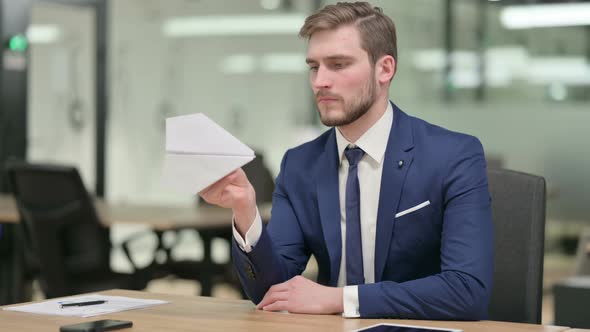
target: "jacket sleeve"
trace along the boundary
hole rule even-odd
[[[232,256],[234,264],[245,292],[254,303],[259,303],[272,285],[286,281],[293,277],[302,273],[305,268],[310,256],[309,249],[305,246],[303,234],[292,206],[286,189],[288,176],[287,162],[289,151],[283,158],[280,171],[276,181],[275,190],[273,194],[273,202],[271,219],[268,225],[264,225],[259,241],[249,254],[241,250],[235,240],[232,241]]]
[[[477,320],[486,318],[489,300],[491,295],[493,268],[493,229],[484,153],[481,144],[476,138],[471,137],[459,150],[459,153],[447,163],[448,167],[442,184],[443,196],[443,219],[441,239],[441,272],[424,278],[403,282],[386,281],[359,286],[359,301],[361,318],[384,317],[423,319]]]

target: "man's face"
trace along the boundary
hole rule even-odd
[[[357,28],[351,25],[347,25],[331,30],[323,30],[313,33],[309,41],[307,53],[307,62],[310,67],[310,81],[315,97],[322,123],[327,126],[344,126],[353,122],[366,113],[376,100],[377,94],[377,84],[374,67],[370,62],[367,52],[361,48],[360,36]]]

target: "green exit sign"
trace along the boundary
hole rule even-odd
[[[8,41],[8,49],[15,52],[25,52],[28,46],[28,41],[25,35],[19,34],[11,37]]]

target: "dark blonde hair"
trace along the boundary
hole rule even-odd
[[[395,25],[391,19],[383,13],[382,9],[378,7],[374,7],[366,2],[339,2],[334,5],[328,5],[315,13],[307,17],[302,27],[299,32],[300,37],[309,39],[316,31],[331,29],[335,29],[341,26],[352,24],[356,26],[360,34],[361,42],[361,47],[368,53],[370,61],[374,65],[380,57],[387,55],[391,55],[397,63],[397,42]]]

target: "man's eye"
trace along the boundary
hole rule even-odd
[[[339,63],[333,63],[332,66],[334,69],[340,69],[345,68],[345,63],[341,63],[337,62]]]
[[[314,72],[318,70],[318,67],[316,66],[310,66],[309,70],[313,72]]]

